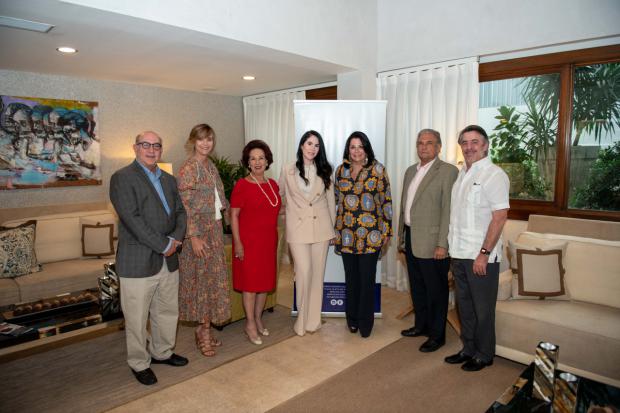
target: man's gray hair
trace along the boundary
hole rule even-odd
[[[427,128],[425,129],[423,129],[418,133],[417,138],[419,139],[421,135],[425,134],[429,134],[433,135],[436,139],[437,143],[440,145],[442,145],[441,137],[439,132],[433,129]]]

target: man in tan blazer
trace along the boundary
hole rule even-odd
[[[405,173],[401,201],[399,225],[399,251],[405,252],[412,299],[415,311],[415,321],[414,326],[400,333],[407,337],[428,336],[428,340],[421,345],[420,352],[433,352],[445,344],[445,327],[448,304],[448,277],[449,263],[447,238],[449,226],[451,190],[459,172],[455,166],[437,159],[442,146],[439,132],[431,129],[423,129],[418,133],[416,145],[420,162],[409,167]]]
[[[298,313],[294,328],[296,334],[302,336],[307,332],[314,332],[320,329],[325,265],[330,240],[334,238],[335,207],[334,186],[331,180],[332,169],[327,160],[323,140],[317,131],[308,131],[301,138],[297,155],[297,162],[289,163],[282,168],[279,183],[281,197],[286,208],[286,237],[294,262],[296,298]]]

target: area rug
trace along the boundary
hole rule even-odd
[[[270,336],[263,338],[263,345],[257,346],[250,343],[243,332],[244,320],[227,325],[222,332],[216,332],[217,337],[222,340],[223,346],[218,348],[216,357],[203,357],[194,345],[194,327],[180,325],[175,352],[189,358],[190,362],[187,366],[179,368],[166,365],[151,365],[158,378],[158,383],[152,386],[144,386],[137,382],[126,363],[125,331],[120,331],[21,359],[0,364],[0,412],[101,412],[194,377],[226,363],[279,342],[294,335],[289,309],[281,306],[276,306],[273,313],[264,313],[264,324],[271,332]]]
[[[318,385],[283,403],[268,412],[270,413],[313,412],[337,412],[341,413],[354,412],[483,412],[513,383],[525,366],[496,356],[493,365],[478,372],[464,372],[459,365],[450,365],[444,362],[443,358],[460,350],[461,344],[453,331],[449,328],[447,345],[434,353],[422,353],[418,351],[419,345],[424,341],[422,337],[416,339],[402,338]]]

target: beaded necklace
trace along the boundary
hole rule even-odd
[[[267,194],[263,189],[261,185],[251,172],[250,175],[251,177],[258,186],[261,191],[267,199],[269,203],[272,207],[276,207],[278,205],[279,201],[277,196],[269,180],[267,178],[267,182],[275,199],[275,203],[273,203]]]

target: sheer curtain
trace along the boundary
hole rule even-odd
[[[379,99],[387,100],[386,158],[385,163],[391,182],[394,216],[395,239],[392,243],[383,262],[384,273],[383,284],[401,291],[408,289],[408,281],[404,257],[396,251],[396,240],[400,208],[403,178],[406,168],[418,161],[415,143],[418,131],[425,128],[431,128],[440,132],[443,144],[440,159],[457,165],[463,159],[457,144],[458,133],[463,127],[477,122],[479,88],[478,75],[478,63],[476,57],[459,60],[383,73],[379,73],[377,82]]]
[[[288,90],[253,96],[243,97],[245,133],[245,142],[255,139],[261,139],[268,144],[273,154],[274,161],[267,173],[273,179],[278,179],[282,165],[295,157],[296,149],[295,128],[293,106],[293,100],[305,100],[305,90]]]

